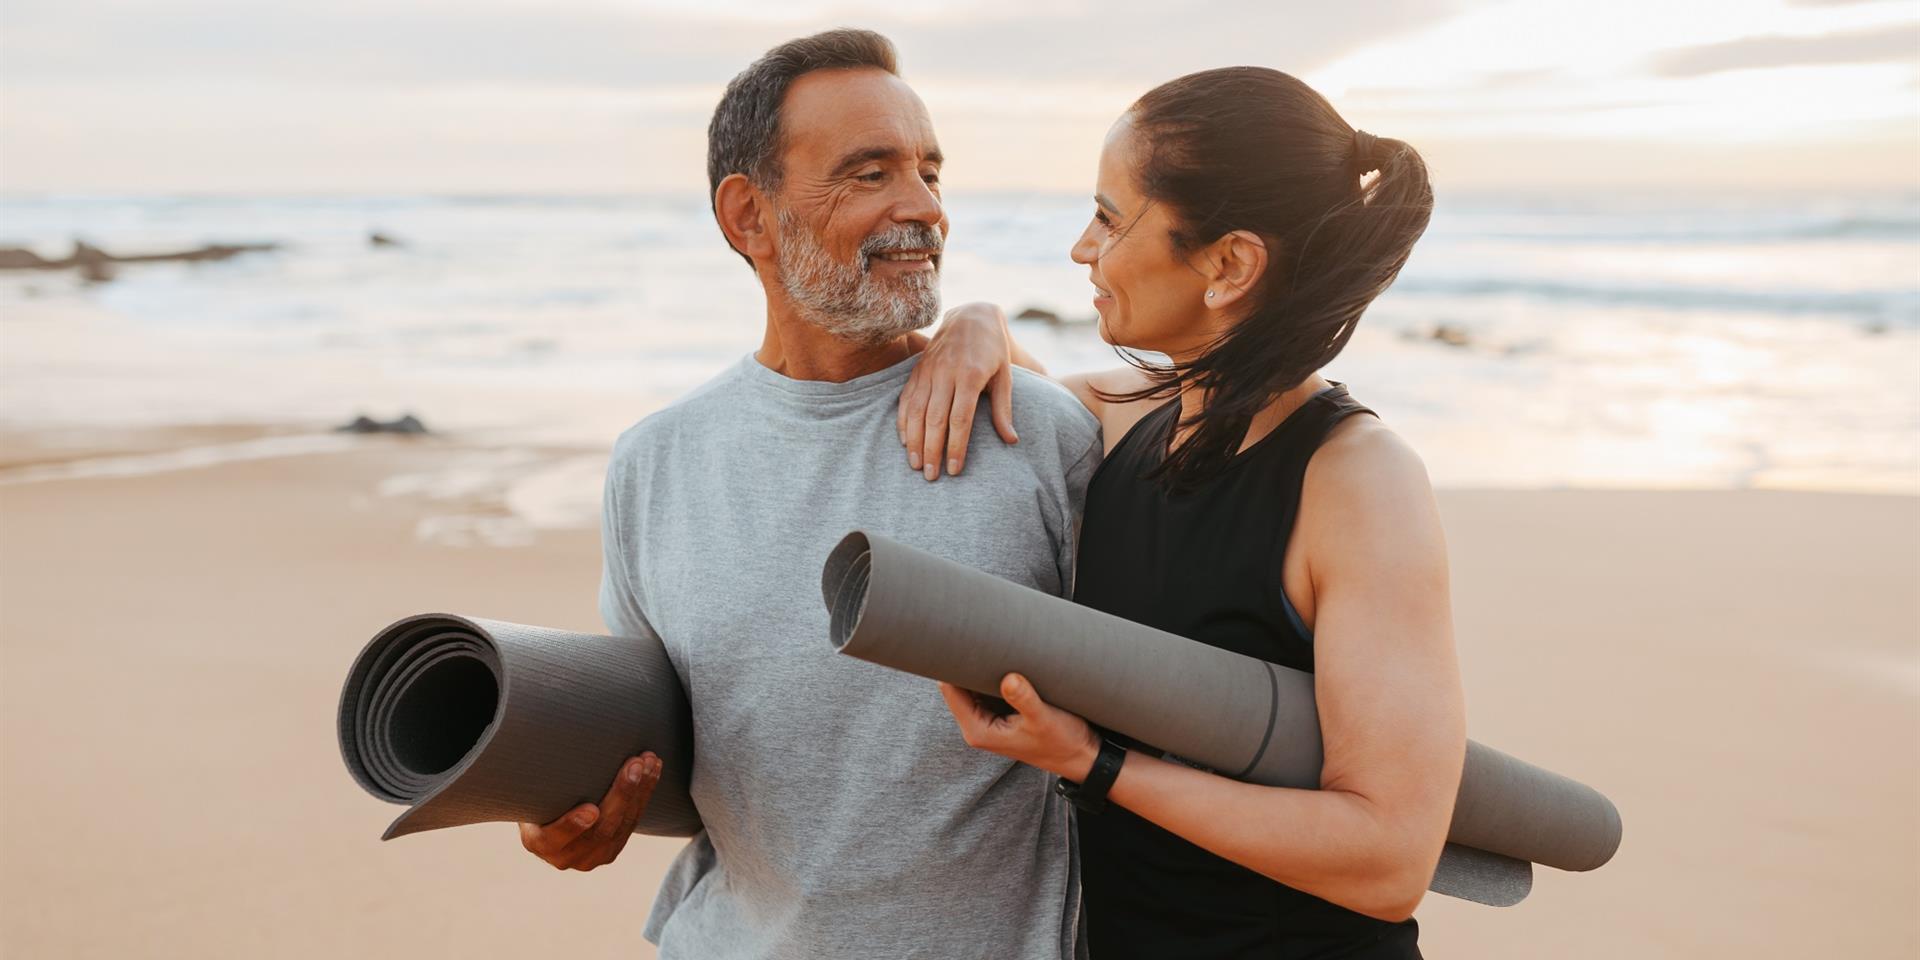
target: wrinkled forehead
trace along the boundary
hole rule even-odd
[[[874,68],[818,70],[798,78],[788,90],[781,110],[782,162],[788,176],[824,176],[852,152],[889,153],[917,162],[939,157],[940,153],[929,114],[918,96],[899,77]]]

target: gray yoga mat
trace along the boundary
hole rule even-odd
[[[692,763],[691,719],[685,694],[658,637],[611,637],[432,612],[402,619],[380,631],[359,655],[349,672],[338,710],[339,739],[346,766],[362,787],[380,799],[411,806],[388,827],[381,839],[482,821],[549,823],[581,802],[600,802],[625,760],[650,749],[662,759],[662,775],[635,830],[642,834],[690,836],[702,826],[687,789]]]
[[[1024,587],[878,535],[855,531],[842,540],[825,562],[822,587],[831,618],[830,641],[843,654],[994,696],[1005,673],[1022,672],[1048,701],[1102,726],[1237,779],[1277,786],[1318,788],[1323,753],[1311,675],[1176,636]],[[1449,836],[1431,890],[1500,907],[1517,903],[1530,892],[1532,861],[1568,870],[1591,870],[1609,861],[1621,839],[1621,822],[1611,802],[1591,788],[1471,741]]]

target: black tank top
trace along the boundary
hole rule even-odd
[[[1283,557],[1296,519],[1307,462],[1335,425],[1354,413],[1372,413],[1336,384],[1314,395],[1267,435],[1234,457],[1220,474],[1192,490],[1170,495],[1142,475],[1164,459],[1180,411],[1177,397],[1145,417],[1114,447],[1090,482],[1079,544],[1075,602],[1241,654],[1306,671],[1314,669],[1312,638],[1285,595],[1281,578]],[[1381,922],[1271,880],[1181,839],[1115,804],[1079,819],[1090,955],[1098,960],[1133,958],[1287,958],[1418,959],[1416,922]]]

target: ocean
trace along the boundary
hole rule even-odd
[[[75,429],[209,423],[301,423],[320,429],[362,413],[384,418],[411,411],[432,429],[507,450],[564,447],[603,451],[621,429],[757,347],[762,321],[760,292],[747,268],[725,247],[700,195],[597,197],[477,196],[342,197],[14,196],[0,198],[0,242],[62,257],[77,238],[115,253],[155,252],[209,243],[280,242],[281,249],[215,263],[122,265],[110,281],[89,283],[72,272],[0,272],[0,425]],[[1782,488],[1920,493],[1920,194],[1888,197],[1655,193],[1453,197],[1443,193],[1431,227],[1395,286],[1370,309],[1346,351],[1328,370],[1420,450],[1437,485],[1488,487]],[[1119,364],[1093,328],[1086,271],[1066,258],[1092,207],[1078,196],[953,193],[942,290],[949,304],[977,298],[1060,313],[1067,324],[1018,323],[1015,335],[1057,372]],[[565,483],[598,483],[584,466]],[[399,245],[371,246],[376,230]]]

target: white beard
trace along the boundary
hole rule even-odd
[[[877,346],[933,324],[941,312],[937,269],[909,273],[892,281],[880,280],[868,268],[870,254],[893,248],[941,249],[940,234],[923,224],[904,224],[866,239],[852,263],[837,262],[819,242],[810,227],[784,209],[779,210],[780,242],[777,266],[782,287],[802,318],[839,339],[863,346]]]

